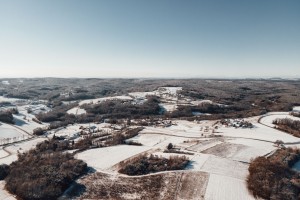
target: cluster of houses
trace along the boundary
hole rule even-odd
[[[95,135],[95,136],[110,135],[112,132],[112,130],[106,130],[100,129],[96,126],[95,125],[91,125],[89,126],[81,126],[78,131],[65,132],[59,133],[58,132],[66,128],[64,127],[62,127],[55,130],[54,133],[55,136],[61,138],[59,139],[75,140],[75,141],[86,136]]]
[[[244,128],[253,128],[253,124],[249,122],[244,120],[245,119],[223,119],[219,122],[226,127]]]

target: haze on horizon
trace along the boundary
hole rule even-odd
[[[140,0],[112,0],[106,1],[90,0],[86,1],[74,0],[53,0],[49,1],[29,0],[0,0],[0,77],[124,77],[178,77],[182,78],[193,77],[214,77],[231,78],[254,77],[300,77],[300,1],[296,0],[254,0],[250,1],[242,0],[216,1],[194,0],[185,1],[177,0],[154,0],[150,1]]]

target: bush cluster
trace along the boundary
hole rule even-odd
[[[139,132],[143,130],[143,127],[140,127],[132,129],[126,131],[122,133],[118,133],[114,135],[113,136],[111,139],[106,141],[105,144],[107,146],[111,146],[121,144],[126,144],[126,140],[136,136],[140,133]],[[132,143],[131,143],[131,144],[135,145]]]
[[[33,134],[39,136],[44,134],[45,132],[45,130],[39,127],[37,129],[36,127],[33,131]]]
[[[300,112],[292,112],[289,114],[295,117],[299,117],[300,119]]]
[[[114,118],[118,119],[123,118],[139,118],[144,116],[153,115],[158,115],[160,111],[159,102],[157,98],[155,97],[148,97],[147,101],[142,104],[132,104],[132,102],[125,102],[121,100],[107,100],[97,104],[86,104],[82,106],[88,113],[91,113],[97,115],[103,115],[103,117],[108,118]]]
[[[12,112],[8,111],[0,111],[0,121],[7,123],[13,124],[14,123],[13,118],[14,120]]]
[[[31,150],[30,149],[30,153],[36,154],[43,153],[47,153],[60,152],[65,150],[69,150],[73,149],[73,147],[71,143],[69,141],[61,139],[61,138],[54,136],[52,139],[48,140],[46,140],[37,144],[35,149]]]
[[[148,100],[142,104],[132,104],[132,102],[125,102],[121,100],[107,100],[102,102],[98,104],[86,104],[82,106],[88,113],[76,116],[73,114],[69,114],[65,112],[78,104],[65,105],[61,105],[52,110],[46,113],[41,113],[35,116],[39,121],[44,122],[50,123],[49,129],[54,129],[65,126],[69,124],[79,123],[102,122],[106,119],[111,119],[112,122],[122,118],[136,118],[136,119],[155,115],[159,115],[160,111],[159,102],[157,98],[153,97],[148,97]]]
[[[93,140],[99,136],[88,135],[81,139],[73,145],[73,149],[79,149],[77,150],[81,151],[91,148],[93,145]],[[102,147],[98,145],[98,146],[95,147]]]
[[[20,198],[26,200],[42,200],[55,199],[61,195],[77,177],[81,175],[86,171],[87,167],[86,163],[80,160],[76,160],[71,154],[64,154],[60,152],[48,153],[43,153],[36,151],[31,151],[23,154],[19,154],[18,160],[14,162],[10,165],[10,170],[8,175],[5,180],[6,180],[6,187],[11,193],[15,194]]]
[[[189,161],[189,159],[185,156],[170,156],[170,158],[169,159],[161,157],[155,156],[151,154],[150,156],[144,155],[139,156],[128,161],[123,163],[121,169],[118,171],[121,173],[133,176],[136,175],[141,175],[158,172],[163,171],[178,170],[182,170],[188,165]]]
[[[168,117],[178,118],[179,117],[192,117],[194,112],[206,113],[218,115],[230,114],[234,114],[235,118],[241,118],[241,116],[239,117],[236,116],[240,114],[245,115],[248,108],[246,105],[242,106],[225,106],[217,104],[206,103],[202,103],[197,106],[178,106],[177,110],[167,114]],[[219,118],[221,117],[222,119],[222,116],[219,116]]]
[[[300,157],[299,150],[287,149],[279,149],[275,154],[268,158],[263,157],[259,157],[255,159],[250,163],[249,170],[249,175],[247,181],[249,190],[252,192],[255,197],[260,197],[264,199],[295,200],[300,198],[300,174],[292,170],[291,171],[291,167]]]
[[[272,122],[277,126],[275,127],[290,134],[296,137],[300,137],[300,120],[293,120],[288,118],[285,118],[281,119],[276,119]]]

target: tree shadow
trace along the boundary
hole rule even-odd
[[[15,125],[20,126],[24,126],[22,125],[29,124],[25,121],[17,118],[14,118]]]
[[[74,181],[70,187],[66,190],[62,196],[57,199],[59,200],[63,200],[76,199],[81,196],[85,191],[86,193],[86,186],[75,181]],[[87,171],[83,176],[85,176],[96,172],[95,168],[89,167],[88,166]]]
[[[186,170],[190,170],[195,169],[195,168],[194,164],[197,162],[193,161],[189,161],[186,167],[185,168]]]
[[[76,198],[81,196],[85,191],[86,193],[86,187],[83,185],[79,183],[75,182],[65,191],[65,192],[62,196],[57,199],[59,200],[63,200],[76,199]]]

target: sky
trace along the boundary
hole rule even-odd
[[[258,78],[277,77],[300,78],[300,0],[0,0],[0,77],[66,77],[129,78],[133,77],[142,78]]]

